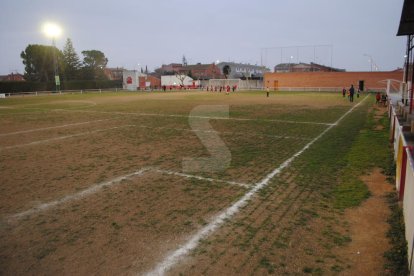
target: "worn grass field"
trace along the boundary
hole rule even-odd
[[[176,259],[167,272],[173,274],[195,275],[266,274],[335,273],[345,271],[349,265],[347,261],[335,255],[334,248],[350,241],[345,222],[340,220],[341,209],[356,205],[370,194],[357,178],[366,168],[379,165],[384,153],[380,150],[373,156],[364,143],[379,136],[377,143],[382,143],[380,130],[376,132],[370,127],[372,99],[364,96],[352,104],[336,93],[276,93],[267,99],[264,92],[239,92],[228,96],[218,93],[178,92],[168,93],[56,95],[44,97],[9,98],[0,101],[0,274],[141,274],[153,270],[170,254],[181,248],[202,229],[212,224],[219,214],[240,200],[270,173],[281,166],[280,171],[219,226],[201,238],[192,250]],[[219,137],[231,154],[231,162],[221,171],[183,172],[183,158],[209,158],[211,153],[199,139],[200,132],[209,133],[211,140]],[[191,128],[192,109],[203,105],[229,106],[229,117],[197,118],[208,122],[213,131]]]

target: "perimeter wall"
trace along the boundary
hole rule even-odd
[[[364,91],[382,89],[380,90],[385,90],[387,86],[387,79],[391,79],[399,81],[403,80],[403,70],[396,70],[398,71],[380,72],[297,72],[275,73],[266,73],[264,76],[264,88],[267,88],[275,90],[282,90],[287,87],[308,88],[315,87],[340,88],[344,87],[349,88],[352,83],[357,90],[359,81],[364,81]]]

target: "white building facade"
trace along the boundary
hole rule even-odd
[[[183,75],[168,75],[166,76],[161,76],[161,86],[172,87],[176,88],[180,87],[189,88],[194,88],[198,87],[200,82],[191,78],[191,77]]]
[[[123,73],[123,89],[134,91],[139,90],[140,86],[140,77],[146,77],[146,74],[141,73],[136,70],[124,70]]]

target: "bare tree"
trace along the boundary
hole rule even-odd
[[[180,83],[180,86],[184,87],[184,82],[187,77],[187,75],[186,75],[181,72],[182,73],[178,73],[174,76],[176,76]]]

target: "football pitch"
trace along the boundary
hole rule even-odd
[[[272,92],[268,98],[265,92],[243,91],[229,94],[205,92],[108,93],[96,94],[36,96],[0,99],[0,267],[3,274],[155,274],[214,275],[284,273],[303,273],[308,267],[314,272],[329,272],[332,267],[347,267],[331,250],[348,236],[334,227],[341,224],[332,213],[332,194],[350,148],[366,122],[373,98],[363,95],[352,103],[338,93]]]

